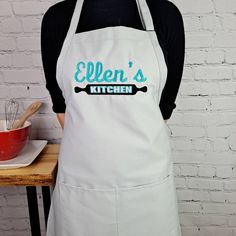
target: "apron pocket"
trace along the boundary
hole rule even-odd
[[[65,183],[60,182],[60,194],[61,220],[61,235],[66,236],[117,236],[116,212],[115,191],[113,190],[109,190],[85,189],[81,187],[75,186]]]
[[[177,202],[176,192],[173,175],[171,174],[162,181],[141,186],[122,189],[117,190],[117,208],[118,224],[119,236],[144,236],[142,235],[155,236],[159,235],[168,236],[180,236],[179,225],[179,220]]]

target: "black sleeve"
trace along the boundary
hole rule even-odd
[[[159,105],[164,119],[169,119],[172,113],[176,106],[175,102],[179,88],[182,76],[184,62],[185,48],[185,40],[184,25],[181,13],[178,9],[172,2],[166,1],[166,4],[168,4],[168,9],[166,17],[167,21],[166,22],[164,32],[165,30],[164,38],[165,38],[163,47],[166,52],[166,61],[168,70],[167,79],[165,86],[162,92],[161,100]]]
[[[44,15],[42,20],[41,27],[41,53],[44,71],[45,76],[46,80],[46,87],[50,94],[53,106],[52,105],[52,110],[56,113],[65,113],[65,109],[66,107],[64,98],[61,90],[58,85],[56,78],[56,64],[63,42],[63,38],[62,34],[59,30],[59,25],[55,24],[57,18],[54,14],[53,7],[54,9],[55,5],[50,7]]]

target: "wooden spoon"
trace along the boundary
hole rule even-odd
[[[37,111],[38,111],[42,104],[43,103],[39,101],[35,101],[37,102],[33,102],[31,105],[30,104],[24,112],[14,124],[12,125],[11,129],[16,129],[22,127],[27,119]]]

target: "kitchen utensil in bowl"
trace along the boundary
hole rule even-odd
[[[19,104],[18,101],[12,98],[11,99],[6,101],[5,104],[5,118],[6,126],[7,130],[10,130],[12,127],[15,121],[17,113],[19,108]]]
[[[26,121],[23,126],[17,129],[8,130],[6,127],[6,120],[0,120],[0,161],[8,160],[12,159],[17,156],[27,143],[30,134],[31,128],[31,123],[30,121]]]
[[[27,119],[37,111],[38,111],[42,104],[42,102],[40,101],[36,101],[34,102],[28,106],[24,113],[19,117],[18,121],[17,121],[13,124],[12,129],[16,129],[22,127],[22,126]]]

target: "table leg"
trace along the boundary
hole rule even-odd
[[[50,187],[48,186],[42,186],[43,203],[44,208],[45,224],[47,228],[47,223],[49,211],[51,202],[50,189]]]
[[[27,194],[28,205],[30,221],[31,228],[31,232],[32,236],[41,236],[40,226],[39,213],[38,207],[37,194],[36,186],[26,186]]]

